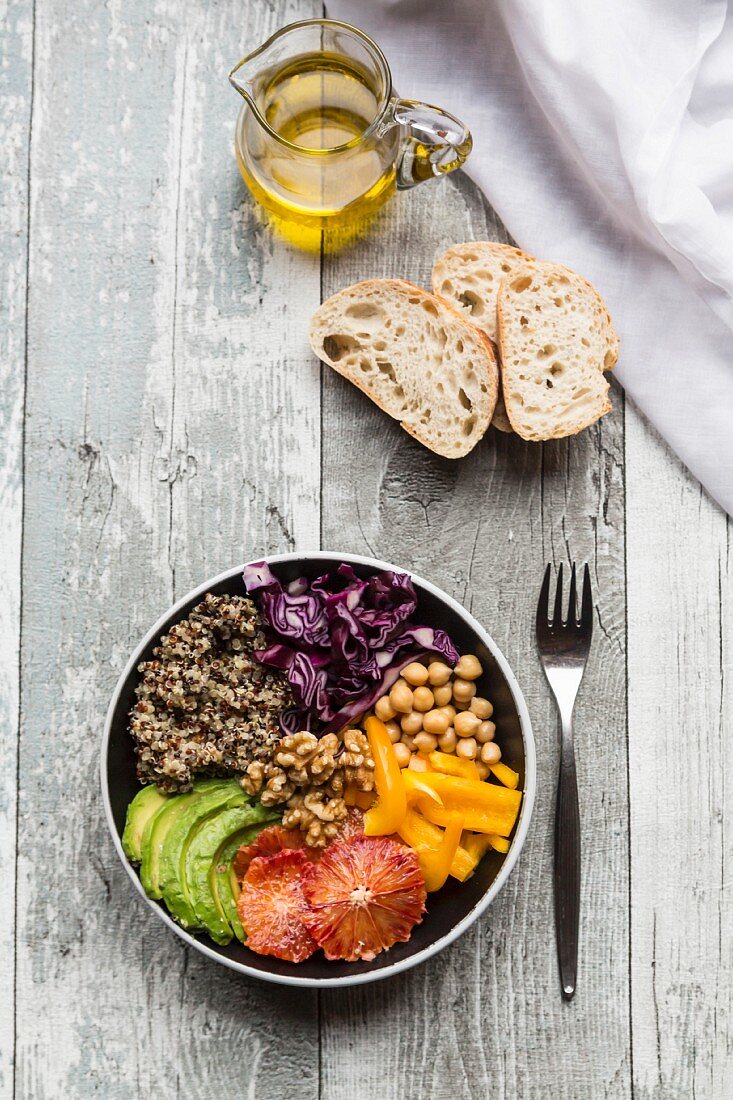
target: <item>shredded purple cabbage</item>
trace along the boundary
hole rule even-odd
[[[309,583],[304,577],[283,586],[264,561],[246,566],[243,575],[247,592],[255,595],[272,635],[272,643],[256,656],[265,664],[285,671],[298,707],[281,715],[281,727],[287,732],[313,728],[323,733],[340,729],[366,711],[397,679],[402,669],[416,657],[431,653],[443,656],[452,665],[460,658],[446,632],[410,622],[418,602],[409,574],[386,571],[363,580],[357,577],[350,565],[343,563],[338,569]]]

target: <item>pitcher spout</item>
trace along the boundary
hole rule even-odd
[[[262,44],[236,64],[228,75],[229,82],[250,104],[254,104],[256,86],[263,73],[282,63],[288,54],[288,46],[283,41],[284,34],[293,30],[292,26],[283,28],[276,32]]]
[[[246,59],[236,66],[229,72],[228,77],[230,83],[235,90],[247,100],[251,101],[253,88],[250,81],[244,79],[242,72],[242,68],[246,63]]]
[[[229,72],[228,77],[229,81],[232,86],[248,103],[252,104],[254,100],[254,81],[256,78],[256,74],[253,70],[251,63],[252,54],[243,59]]]

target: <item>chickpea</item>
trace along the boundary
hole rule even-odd
[[[392,688],[389,694],[389,702],[394,711],[402,714],[406,714],[411,712],[413,708],[413,693],[407,683],[402,679],[398,679]]]
[[[478,753],[478,744],[473,736],[460,739],[456,747],[456,755],[462,758],[474,760]]]
[[[449,666],[442,662],[438,661],[432,661],[428,667],[428,679],[431,685],[436,686],[446,685],[451,678],[452,672]]]
[[[498,763],[501,758],[501,750],[497,744],[493,742],[486,742],[481,749],[481,761],[487,765],[492,765]]]
[[[489,767],[484,763],[480,760],[476,760],[476,765],[478,772],[480,780],[486,780],[490,773]]]
[[[479,719],[471,711],[467,710],[456,715],[454,722],[455,732],[459,738],[473,738],[481,724]]]
[[[432,691],[428,688],[424,686],[418,686],[413,693],[413,706],[415,710],[422,712],[426,712],[432,709],[434,705],[434,697]]]
[[[394,751],[397,762],[400,768],[404,768],[409,765],[412,755],[409,748],[405,744],[399,743],[394,746]]]
[[[409,762],[409,769],[418,772],[424,772],[428,770],[428,762],[425,756],[419,753],[413,753]]]
[[[377,718],[386,723],[395,717],[396,711],[392,706],[388,694],[377,700],[374,709]]]
[[[438,742],[437,737],[432,734],[423,731],[416,735],[414,739],[415,747],[421,752],[428,753],[437,749]]]
[[[414,751],[414,737],[408,734],[403,733],[401,737],[400,742],[403,746],[406,746],[409,751],[412,752]]]
[[[455,730],[450,726],[443,735],[439,736],[438,743],[440,750],[447,753],[453,753],[456,748],[457,740]]]
[[[423,726],[423,719],[420,713],[413,711],[402,716],[400,722],[401,729],[405,733],[414,736],[422,730]]]
[[[452,699],[452,687],[450,683],[434,687],[433,692],[436,707],[443,707],[450,703]]]
[[[425,665],[418,662],[412,662],[405,667],[402,672],[402,677],[406,680],[409,685],[414,686],[424,685],[428,679],[428,670]]]
[[[480,722],[478,729],[475,735],[478,741],[482,744],[493,741],[496,731],[495,723],[491,721],[486,720]]]
[[[466,680],[475,680],[482,674],[483,670],[482,666],[476,656],[472,654],[466,654],[461,657],[454,670],[454,675]]]
[[[427,733],[439,736],[445,733],[450,724],[449,716],[439,709],[435,709],[429,711],[423,715],[423,728]]]
[[[490,701],[482,697],[474,696],[470,703],[470,710],[482,720],[491,718],[493,711],[493,706]]]
[[[440,708],[447,716],[450,724],[451,724],[455,718],[457,712],[455,707],[449,704]]]
[[[457,705],[464,703],[468,705],[476,693],[476,686],[473,682],[457,678],[453,682],[453,697]]]
[[[396,721],[391,720],[384,723],[386,728],[391,742],[394,744],[399,743],[402,733],[400,726]]]

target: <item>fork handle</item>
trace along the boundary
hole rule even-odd
[[[563,998],[568,1002],[576,992],[580,897],[580,822],[575,759],[572,741],[562,745],[555,818],[554,873],[554,895],[557,950]]]

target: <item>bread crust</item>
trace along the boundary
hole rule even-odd
[[[520,422],[512,403],[520,395],[510,384],[511,371],[504,368],[502,379],[506,413],[515,432],[527,441],[539,441],[562,438],[577,434],[613,409],[608,395],[609,387],[604,378],[605,392],[593,411],[576,419],[571,431],[559,426],[549,432],[533,432]],[[584,278],[563,265],[542,261],[533,260],[517,270],[511,278],[521,277],[522,272],[542,274],[557,273],[570,277],[591,294],[606,323],[607,330],[605,334],[607,350],[604,360],[599,366],[599,373],[603,378],[604,362],[611,356],[614,365],[618,354],[618,338],[605,303],[595,288]],[[497,302],[497,315],[500,345],[505,346],[507,334],[507,292],[501,287]]]

